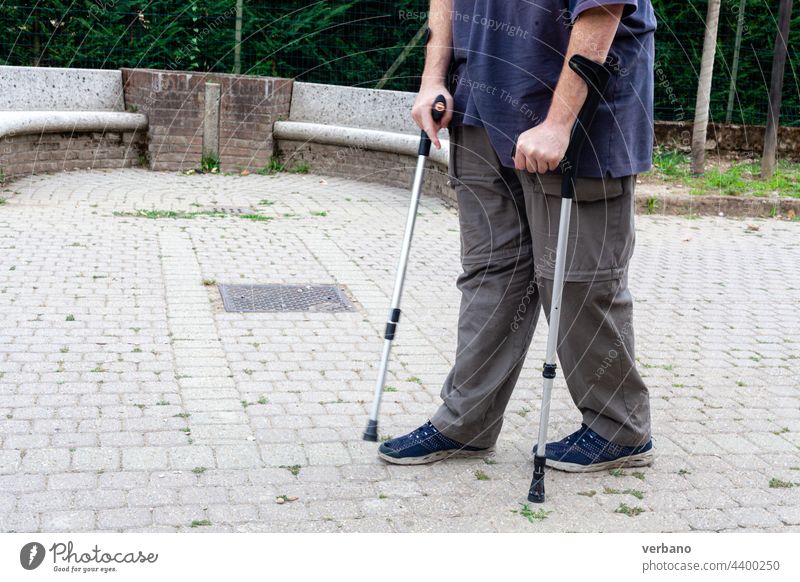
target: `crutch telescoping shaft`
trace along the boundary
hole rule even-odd
[[[431,149],[432,141],[423,129],[421,132],[416,169],[413,182],[411,198],[394,286],[389,313],[384,335],[384,345],[376,383],[373,403],[367,427],[362,437],[367,441],[378,442],[378,419],[392,343],[394,339],[401,313],[400,305],[412,239],[425,171],[425,165]],[[437,123],[444,117],[446,110],[446,98],[440,94],[434,101],[432,108],[432,119]]]
[[[545,488],[544,483],[546,458],[545,453],[552,389],[556,373],[556,356],[561,310],[561,303],[565,272],[568,236],[573,199],[575,194],[575,180],[577,176],[577,163],[589,129],[599,105],[611,75],[609,67],[595,62],[581,55],[573,55],[569,62],[570,68],[587,84],[588,94],[572,130],[566,154],[560,165],[562,175],[561,206],[554,276],[545,361],[543,368],[543,387],[540,420],[536,453],[534,457],[534,472],[528,495],[528,501],[542,504],[545,500]]]

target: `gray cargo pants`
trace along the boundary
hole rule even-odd
[[[560,207],[560,177],[522,172],[502,167],[483,128],[461,126],[451,129],[450,172],[456,190],[460,222],[462,273],[456,281],[461,294],[456,361],[441,390],[443,403],[430,420],[444,435],[471,446],[490,447],[497,441],[503,422],[503,415],[522,368],[542,306],[549,317]],[[583,422],[605,438],[622,446],[638,446],[650,439],[649,392],[635,366],[631,295],[627,286],[627,269],[634,245],[634,175],[622,178],[579,179],[576,184],[576,200],[571,222],[558,349],[559,362],[574,403],[582,414]]]

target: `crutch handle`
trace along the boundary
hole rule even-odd
[[[611,71],[608,66],[591,60],[582,55],[576,54],[569,61],[570,68],[586,83],[588,90],[586,99],[579,113],[571,131],[570,139],[565,156],[559,165],[563,176],[562,183],[562,198],[574,198],[574,179],[576,175],[578,162],[591,125],[601,102],[605,91],[611,77]]]
[[[431,111],[433,121],[437,123],[441,121],[446,112],[446,98],[442,95],[438,95],[434,101]],[[418,154],[421,156],[429,156],[432,143],[430,138],[423,129],[420,136],[420,142]]]
[[[434,101],[432,108],[432,117],[434,121],[438,123],[444,116],[446,112],[446,98],[442,95],[438,95]]]

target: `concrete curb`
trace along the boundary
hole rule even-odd
[[[278,121],[274,123],[273,134],[276,139],[316,143],[358,149],[380,151],[416,157],[418,152],[419,142],[419,136],[368,129],[292,121]],[[430,160],[447,169],[449,154],[449,140],[442,140],[442,150],[431,149]]]
[[[710,195],[695,196],[689,195],[659,195],[655,197],[637,193],[636,200],[637,213],[645,215],[677,215],[767,218],[792,215],[800,216],[800,199],[785,198],[734,197],[730,196]],[[656,200],[654,208],[652,200]]]
[[[28,134],[53,133],[92,132],[130,132],[147,129],[148,125],[147,116],[143,114],[108,111],[1,111],[0,116],[0,137]]]

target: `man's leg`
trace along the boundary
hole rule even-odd
[[[649,392],[635,366],[631,295],[627,285],[627,270],[634,244],[634,176],[620,179],[579,180],[573,211],[567,259],[567,275],[563,293],[559,334],[558,355],[572,399],[583,415],[583,422],[607,441],[626,447],[639,447],[651,439]],[[534,254],[545,313],[549,314],[556,241],[561,200],[558,195],[561,179],[531,177],[522,177],[533,235]]]
[[[459,317],[457,351],[454,366],[445,381],[441,393],[443,403],[430,421],[446,437],[461,443],[483,448],[494,445],[502,426],[503,414],[523,365],[536,323],[540,307],[538,291],[534,282],[534,267],[523,191],[515,172],[502,166],[492,148],[484,129],[466,126],[456,129],[451,146],[451,173],[455,180],[461,230],[461,258],[463,270],[456,283],[462,295]]]

